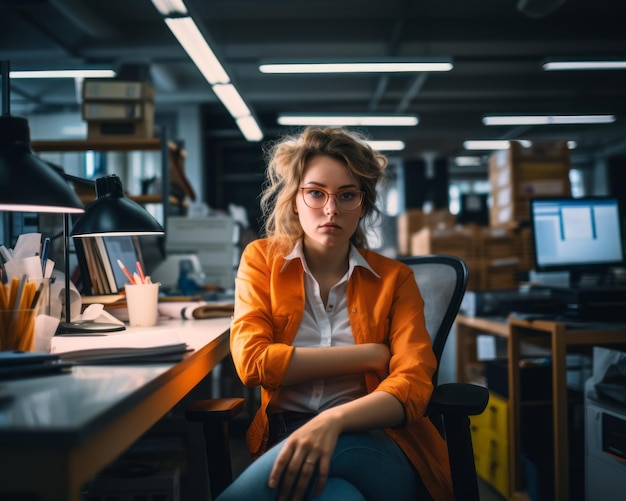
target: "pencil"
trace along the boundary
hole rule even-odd
[[[142,284],[145,283],[145,275],[142,267],[140,262],[138,260],[136,263],[136,267],[138,271],[141,281]]]
[[[117,262],[121,269],[122,270],[129,281],[130,284],[135,284],[135,282],[133,278],[130,274],[129,272],[120,259],[117,259]]]

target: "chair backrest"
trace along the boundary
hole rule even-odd
[[[446,341],[461,304],[467,286],[468,270],[464,261],[459,257],[448,255],[424,255],[420,256],[404,257],[398,259],[412,268],[419,288],[425,303],[425,310],[426,326],[433,343],[433,349],[439,366]],[[433,377],[433,383],[437,385],[438,368]]]

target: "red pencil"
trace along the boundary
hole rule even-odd
[[[136,283],[135,282],[130,274],[127,269],[121,261],[120,259],[117,259],[117,262],[120,267],[126,276],[130,284],[134,285]]]
[[[141,281],[142,284],[146,283],[145,282],[145,275],[140,262],[138,260],[136,263],[136,267],[138,271]]]

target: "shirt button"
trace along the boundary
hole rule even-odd
[[[353,307],[351,311],[354,313],[358,312],[357,311],[357,308]]]
[[[331,304],[327,306],[329,307],[327,308],[332,309],[333,307],[333,305]]]

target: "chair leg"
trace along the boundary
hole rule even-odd
[[[468,416],[464,414],[446,414],[444,418],[445,426],[446,438],[452,475],[453,488],[456,499],[462,499],[465,501],[479,501],[479,496],[478,485],[470,431],[470,421]]]
[[[193,403],[186,410],[186,416],[188,420],[202,423],[210,487],[213,500],[233,481],[229,437],[229,423],[244,407],[246,401],[242,398],[220,398],[198,401]]]

